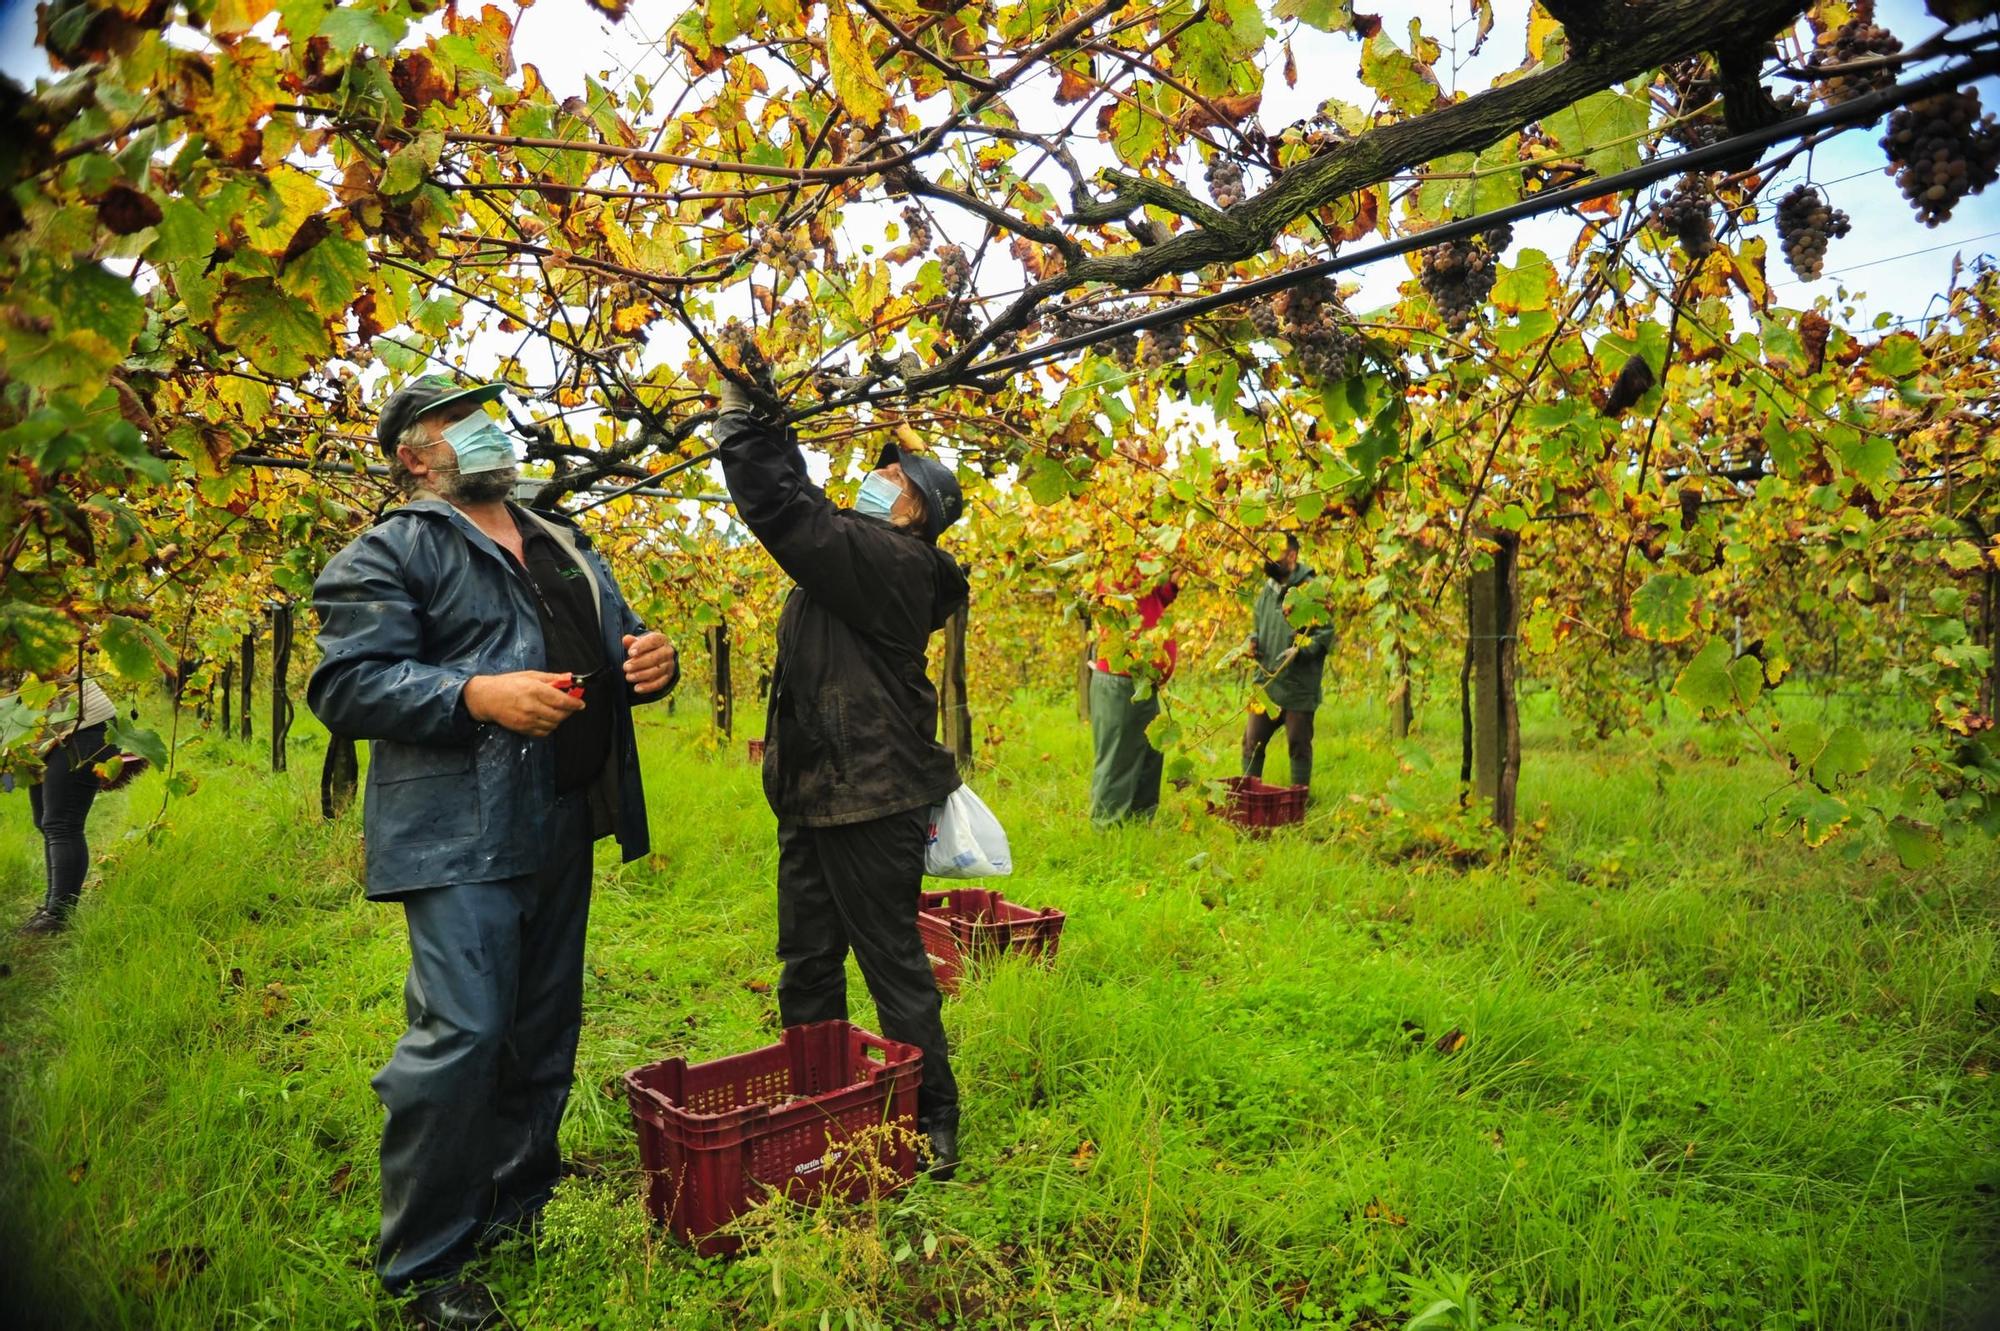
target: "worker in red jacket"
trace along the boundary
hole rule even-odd
[[[1172,675],[1177,659],[1177,642],[1169,636],[1159,658],[1137,664],[1142,678],[1135,679],[1131,670],[1117,670],[1108,651],[1093,662],[1089,694],[1094,756],[1091,785],[1091,815],[1093,822],[1104,826],[1134,816],[1149,817],[1158,806],[1164,758],[1145,734],[1160,709],[1158,693]],[[1180,590],[1171,577],[1165,577],[1137,598],[1133,605],[1142,631],[1154,629]]]

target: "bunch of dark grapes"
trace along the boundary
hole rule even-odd
[[[963,306],[957,306],[951,310],[943,324],[943,331],[959,345],[969,342],[978,333],[978,323]]]
[[[1851,19],[1835,32],[1828,43],[1812,52],[1805,62],[1807,69],[1816,71],[1882,56],[1894,55],[1902,51],[1902,43],[1888,29],[1875,23],[1873,3],[1858,5]],[[1890,85],[1896,78],[1895,66],[1885,64],[1872,68],[1829,74],[1817,84],[1816,91],[1824,103],[1832,105]]]
[[[1186,324],[1176,320],[1148,332],[1141,338],[1138,354],[1140,363],[1148,370],[1162,369],[1179,361],[1184,349],[1186,338]]]
[[[946,244],[939,247],[936,252],[940,265],[943,282],[947,290],[953,293],[962,292],[969,283],[971,274],[969,261],[962,248],[956,244]]]
[[[914,252],[920,253],[930,247],[933,237],[932,229],[927,214],[912,204],[901,209],[901,217],[908,234],[908,242]]]
[[[1247,307],[1247,316],[1258,336],[1267,339],[1276,337],[1280,330],[1280,319],[1274,298],[1264,297],[1253,301]]]
[[[1205,179],[1212,198],[1219,208],[1228,209],[1243,201],[1246,197],[1243,168],[1235,162],[1218,157],[1210,161],[1205,170]]]
[[[1802,184],[1791,190],[1780,202],[1777,209],[1777,229],[1786,261],[1799,280],[1816,280],[1822,272],[1829,240],[1847,235],[1850,229],[1848,214],[1833,208],[1816,188]]]
[[[1475,238],[1462,238],[1423,250],[1418,280],[1446,328],[1455,333],[1471,323],[1496,281],[1498,258],[1511,240],[1511,227],[1505,225],[1492,229]]]
[[[1719,107],[1711,107],[1721,95],[1721,86],[1707,60],[1697,57],[1674,63],[1666,68],[1666,78],[1675,95],[1675,115],[1683,118],[1705,107],[1711,108],[1703,115],[1674,124],[1668,131],[1670,137],[1685,148],[1694,149],[1708,146],[1728,136]]]
[[[1290,346],[1292,363],[1303,378],[1322,381],[1345,379],[1355,371],[1362,353],[1362,340],[1331,279],[1317,278],[1275,294],[1269,312],[1275,334],[1283,337]]]
[[[1109,356],[1123,368],[1129,370],[1135,367],[1140,346],[1140,339],[1136,334],[1127,333],[1114,336],[1101,344],[1105,354]]]
[[[1691,175],[1682,178],[1674,190],[1655,209],[1652,220],[1657,229],[1673,236],[1689,260],[1699,260],[1712,251],[1715,245],[1710,205],[1703,178]]]
[[[2000,175],[2000,130],[1991,114],[1981,116],[1978,90],[1968,88],[1925,97],[1891,113],[1882,143],[1903,193],[1927,227],[1935,227],[1949,218],[1955,205],[1965,196],[1978,193]]]

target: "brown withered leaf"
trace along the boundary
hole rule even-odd
[[[280,272],[323,241],[330,234],[330,225],[326,215],[317,213],[307,217],[294,231],[278,261],[278,268]]]
[[[767,981],[754,979],[745,982],[744,987],[751,992],[759,994],[767,994],[771,992],[773,986]]]
[[[1072,104],[1083,101],[1095,91],[1096,84],[1087,71],[1081,71],[1066,65],[1059,68],[1060,79],[1055,99],[1058,104]]]
[[[163,214],[160,205],[149,196],[121,182],[110,187],[97,201],[97,211],[100,222],[115,235],[130,235],[159,223]]]
[[[1460,1028],[1455,1027],[1434,1041],[1433,1048],[1436,1052],[1448,1056],[1458,1052],[1468,1043],[1468,1038]]]
[[[1654,374],[1649,364],[1640,353],[1634,352],[1622,367],[1605,400],[1603,414],[1608,418],[1616,419],[1629,409],[1655,384]]]
[[[332,1171],[327,1184],[328,1191],[336,1197],[345,1195],[352,1186],[353,1165],[344,1161]]]
[[[452,88],[423,50],[414,50],[395,60],[391,72],[392,83],[408,108],[416,110],[437,102],[448,103],[452,98]]]
[[[1090,1169],[1097,1153],[1097,1149],[1093,1141],[1085,1139],[1071,1156],[1072,1167],[1080,1173]]]
[[[1237,124],[1257,112],[1261,105],[1262,95],[1260,91],[1211,99],[1206,104],[1193,106],[1178,119],[1181,128],[1194,129]]]

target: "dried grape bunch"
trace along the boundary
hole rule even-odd
[[[1114,336],[1101,344],[1104,353],[1119,364],[1123,368],[1129,370],[1135,367],[1140,346],[1140,339],[1136,334],[1127,333]]]
[[[947,290],[954,293],[962,292],[970,282],[971,274],[970,263],[962,248],[956,244],[946,244],[939,247],[936,252],[940,265],[943,282]]]
[[[1227,159],[1215,158],[1210,161],[1205,170],[1205,178],[1211,196],[1218,207],[1228,209],[1242,202],[1246,196],[1243,170],[1240,165]]]
[[[957,306],[950,311],[942,326],[944,333],[960,345],[970,342],[979,331],[979,324],[963,306]]]
[[[726,322],[717,335],[718,348],[725,363],[739,368],[758,385],[768,390],[773,383],[770,363],[756,344],[752,330],[739,319],[732,318]]]
[[[771,226],[760,231],[753,247],[753,252],[758,260],[787,278],[795,277],[812,266],[813,254],[802,232],[790,232]]]
[[[1655,209],[1652,220],[1657,229],[1673,236],[1689,259],[1696,260],[1703,258],[1715,248],[1710,201],[1706,193],[1706,182],[1697,175],[1682,178],[1673,191]]]
[[[1776,217],[1777,229],[1786,262],[1798,278],[1808,281],[1817,279],[1822,272],[1830,238],[1844,237],[1851,230],[1848,215],[1831,207],[1822,194],[1812,186],[1802,184],[1790,191],[1779,203]]]
[[[1274,333],[1289,342],[1292,363],[1302,377],[1317,380],[1340,380],[1353,373],[1362,353],[1362,340],[1342,302],[1334,281],[1319,277],[1275,294],[1268,309]]]
[[[1808,310],[1801,314],[1798,329],[1800,338],[1808,358],[1809,373],[1816,373],[1822,368],[1831,328],[1831,322],[1816,310]]]
[[[1468,237],[1428,248],[1422,252],[1419,281],[1445,327],[1455,333],[1471,323],[1497,280],[1497,259],[1511,241],[1511,227],[1505,225],[1486,231],[1476,238]]]
[[[1978,90],[1967,88],[1925,97],[1893,112],[1881,142],[1902,191],[1926,226],[1936,227],[1949,218],[1957,202],[1993,183],[2000,171],[2000,128],[1990,113],[1981,117]]]
[[[1873,3],[1858,5],[1852,18],[1835,32],[1827,43],[1813,51],[1804,63],[1807,70],[1817,71],[1900,53],[1903,45],[1888,29],[1875,23]],[[1893,84],[1897,68],[1890,63],[1869,68],[1828,74],[1816,86],[1817,94],[1825,104],[1832,105]]]
[[[909,243],[913,251],[920,252],[929,248],[934,237],[929,219],[923,211],[912,204],[901,209],[901,217],[908,234]]]
[[[1138,353],[1140,363],[1148,370],[1161,369],[1178,362],[1184,351],[1186,339],[1186,324],[1181,321],[1175,321],[1149,331],[1141,339]]]

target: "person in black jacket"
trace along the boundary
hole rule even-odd
[[[968,598],[965,573],[934,542],[962,514],[963,498],[950,468],[891,444],[864,482],[854,509],[838,509],[810,479],[795,438],[752,413],[746,394],[730,386],[715,430],[724,474],[739,516],[795,583],[779,620],[777,661],[768,697],[763,779],[766,796],[779,821],[778,936],[780,1013],[785,1026],[847,1018],[844,960],[851,946],[873,997],[884,1035],[923,1050],[918,1126],[931,1143],[933,1176],[949,1178],[956,1164],[959,1109],[934,975],[916,923],[931,809],[961,785],[952,756],[936,740],[939,699],[925,673],[927,641]]]

